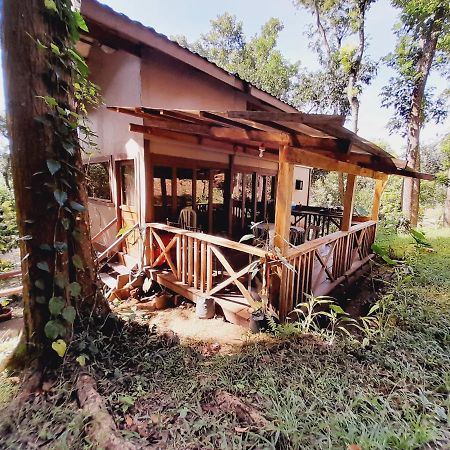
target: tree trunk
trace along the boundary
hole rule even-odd
[[[423,106],[426,84],[435,53],[438,38],[441,28],[441,20],[443,11],[438,9],[425,34],[422,39],[421,46],[421,55],[417,63],[416,77],[411,100],[411,109],[408,126],[407,141],[407,162],[416,170],[420,170],[420,134],[424,119],[423,114]],[[402,212],[405,217],[413,227],[417,226],[419,215],[420,179],[405,178],[403,184]]]
[[[444,206],[444,226],[449,227],[450,227],[450,167],[448,170],[448,179],[449,184],[447,188],[446,198]]]
[[[97,295],[96,276],[90,239],[88,216],[81,205],[87,204],[87,196],[82,173],[81,153],[75,129],[67,132],[54,106],[39,98],[47,96],[55,99],[63,109],[73,110],[71,73],[59,68],[59,59],[49,51],[50,43],[56,43],[62,49],[71,45],[67,35],[67,26],[56,13],[46,8],[43,0],[3,0],[3,57],[6,103],[10,143],[12,171],[22,260],[24,315],[24,328],[23,341],[28,362],[39,357],[52,359],[57,355],[51,348],[52,341],[61,336],[68,343],[72,333],[72,322],[61,314],[49,313],[49,299],[57,297],[64,301],[64,308],[75,306],[78,318],[91,313],[102,316],[108,312],[108,305]],[[50,319],[63,327],[58,336],[49,338],[44,328]],[[49,49],[42,49],[37,44],[37,39]],[[54,174],[50,168],[56,169],[58,164],[60,168]],[[65,146],[74,144],[69,151]],[[81,295],[76,294],[80,287]]]

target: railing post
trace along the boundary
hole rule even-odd
[[[346,189],[345,193],[343,215],[341,223],[341,231],[348,231],[351,226],[353,214],[354,196],[355,191],[356,187],[356,175],[348,174],[347,177]]]

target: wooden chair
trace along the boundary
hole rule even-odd
[[[294,246],[297,246],[305,242],[305,231],[302,227],[292,226],[290,228],[289,239],[289,243]]]
[[[167,225],[173,226],[184,229],[190,231],[200,232],[201,230],[197,225],[197,214],[195,210],[190,206],[182,209],[179,215],[178,222],[172,222],[167,219]]]
[[[306,227],[305,232],[305,239],[306,241],[310,241],[318,238],[321,230],[321,226],[319,225],[310,225]]]

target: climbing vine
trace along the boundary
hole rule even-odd
[[[79,305],[89,297],[96,296],[95,292],[83,292],[83,280],[92,285],[92,273],[86,273],[93,270],[92,253],[88,257],[80,251],[82,240],[88,238],[86,230],[85,196],[79,189],[83,176],[80,151],[90,151],[95,146],[94,137],[86,119],[88,107],[99,104],[98,88],[88,80],[88,66],[75,47],[80,37],[80,32],[89,32],[86,24],[79,11],[74,8],[71,0],[42,0],[44,5],[44,19],[54,32],[40,36],[30,36],[38,47],[45,60],[48,70],[42,75],[47,94],[37,96],[46,106],[46,114],[34,118],[53,135],[51,145],[46,150],[46,163],[41,172],[34,175],[42,180],[42,193],[46,198],[48,210],[52,211],[55,220],[53,238],[51,242],[40,243],[38,250],[43,256],[41,261],[36,262],[37,273],[42,275],[35,278],[32,295],[36,303],[47,309],[45,313],[44,333],[54,351],[62,358],[65,354],[73,333],[73,327],[79,312]],[[33,240],[32,228],[40,224],[33,220],[29,220],[30,234],[21,238],[25,240]]]

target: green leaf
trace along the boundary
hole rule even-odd
[[[36,303],[41,304],[46,304],[47,302],[47,301],[46,297],[42,296],[37,296],[35,300],[36,300]]]
[[[75,267],[81,270],[84,268],[83,263],[79,255],[75,255],[72,257],[72,261]]]
[[[249,234],[242,236],[240,240],[239,241],[240,243],[246,241],[253,239],[254,239],[255,236],[252,234]]]
[[[49,302],[49,310],[52,315],[56,315],[60,314],[63,309],[65,305],[65,300],[61,297],[52,297]]]
[[[61,169],[61,164],[57,161],[53,159],[48,159],[46,162],[50,173],[53,175]]]
[[[38,289],[43,290],[45,289],[45,284],[43,280],[39,279],[35,281],[34,284]]]
[[[64,230],[68,230],[70,226],[70,220],[67,218],[65,217],[61,219],[61,222],[63,226]]]
[[[79,283],[77,282],[73,282],[69,284],[69,290],[72,297],[78,297],[81,293],[81,287]]]
[[[74,201],[70,201],[70,205],[73,210],[80,212],[82,212],[86,210],[85,206],[79,203]]]
[[[48,96],[43,96],[45,97],[40,97],[38,98],[42,98],[48,106],[53,107],[57,106],[57,101],[54,97]]]
[[[344,310],[339,305],[333,304],[329,306],[335,313],[344,315],[346,314]]]
[[[76,359],[76,360],[80,365],[80,366],[84,367],[86,365],[86,361],[88,358],[88,356],[84,354],[80,354]]]
[[[59,253],[64,253],[68,248],[67,243],[63,242],[55,242],[54,245],[55,250]]]
[[[61,358],[64,356],[67,349],[67,345],[65,341],[61,339],[57,339],[59,340],[53,342],[52,344],[52,348]]]
[[[74,149],[75,147],[73,143],[68,141],[63,141],[62,145],[65,150],[72,156],[74,155]]]
[[[57,8],[56,4],[54,0],[44,0],[44,4],[47,9],[52,11],[57,12]]]
[[[50,45],[52,52],[58,56],[61,56],[61,53],[59,48],[56,44],[52,43]]]
[[[66,192],[58,190],[54,191],[54,197],[55,199],[61,207],[62,207],[67,200],[68,197]]]
[[[52,251],[52,249],[49,244],[42,244],[38,247],[42,250],[45,251]]]
[[[41,270],[46,272],[50,272],[50,270],[47,262],[43,261],[36,263],[36,267]]]
[[[49,320],[46,324],[44,328],[45,335],[50,339],[53,340],[57,338],[59,336],[60,332],[60,326],[59,322],[53,320]]]
[[[64,275],[60,272],[57,272],[54,277],[54,281],[57,287],[58,286],[60,289],[64,289],[67,283],[66,284],[66,279]]]
[[[63,318],[69,323],[72,324],[74,323],[76,315],[76,311],[74,307],[72,306],[67,306],[63,309],[62,314]]]
[[[86,24],[84,19],[81,14],[77,11],[73,11],[74,19],[75,17],[76,24],[80,29],[86,32],[89,32],[89,30]]]

